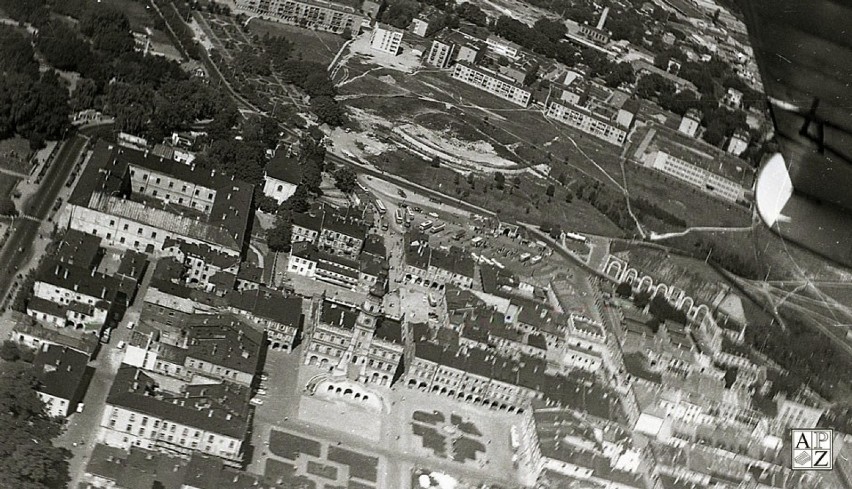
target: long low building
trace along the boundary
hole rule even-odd
[[[473,65],[465,61],[460,61],[456,63],[452,76],[453,78],[497,96],[522,107],[526,107],[530,104],[532,95],[530,90],[518,84],[512,79],[483,67]]]
[[[662,149],[648,154],[645,160],[645,166],[662,172],[696,187],[714,196],[735,203],[745,201],[745,189],[739,184],[726,178],[711,172],[694,163],[689,162],[685,158],[672,155]]]
[[[307,28],[341,34],[349,30],[353,36],[358,34],[368,19],[353,7],[342,3],[320,0],[236,0],[236,9],[252,15],[257,15],[266,19]]]
[[[554,100],[549,102],[545,116],[568,125],[610,143],[621,146],[625,143],[630,126],[621,125],[618,121],[594,112],[587,108]]]

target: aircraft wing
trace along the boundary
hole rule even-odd
[[[852,266],[852,2],[827,0],[740,0],[740,4],[760,71],[782,153],[769,161],[760,171],[755,192],[758,211],[766,223],[783,236],[846,266]]]

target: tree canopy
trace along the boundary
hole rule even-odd
[[[72,454],[66,449],[54,447],[51,442],[61,432],[61,424],[47,416],[42,402],[34,391],[35,381],[29,372],[30,365],[25,363],[7,363],[0,370],[0,426],[3,426],[3,438],[0,442],[0,486],[30,489],[45,489],[55,487],[65,487],[70,481],[67,462]]]

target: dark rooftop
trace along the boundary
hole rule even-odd
[[[88,380],[87,371],[88,355],[66,347],[52,345],[46,350],[40,350],[34,359],[32,370],[39,383],[38,391],[67,400],[82,399],[82,393],[87,387]]]
[[[300,325],[302,314],[302,299],[298,297],[288,297],[275,290],[263,287],[255,290],[227,293],[226,298],[230,307],[250,313],[255,316],[289,326],[296,327]]]
[[[404,343],[402,335],[402,326],[400,322],[396,320],[384,317],[380,317],[377,321],[375,333],[375,337],[385,341],[399,345],[404,347]]]
[[[247,388],[228,383],[196,386],[187,386],[185,393],[169,393],[160,390],[155,381],[141,370],[123,363],[119,368],[107,399],[108,404],[200,429],[239,439],[245,439],[248,424],[247,420],[250,392]]]
[[[79,266],[88,269],[95,268],[100,258],[101,250],[99,247],[102,239],[94,235],[68,228],[60,244],[56,253],[56,259],[61,262]]]
[[[189,336],[188,356],[200,359],[215,365],[245,373],[253,374],[258,371],[263,338],[264,333],[255,329],[249,324],[238,317],[231,314],[196,314],[187,321]]]
[[[302,170],[298,159],[287,155],[284,151],[278,151],[272,159],[270,160],[265,169],[267,176],[277,180],[297,185],[300,183],[302,176]]]
[[[359,312],[356,308],[355,308],[324,300],[322,306],[320,321],[323,324],[349,330],[354,328]]]

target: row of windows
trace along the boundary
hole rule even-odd
[[[148,181],[149,174],[145,173],[142,173],[141,178],[144,181]],[[208,192],[207,199],[212,200],[216,194],[213,192]],[[161,184],[161,177],[157,177],[153,179],[155,184]],[[174,182],[169,178],[168,188],[174,188]],[[188,188],[186,184],[183,184],[181,192],[187,192]],[[194,194],[196,196],[200,196],[200,189],[195,189]],[[136,173],[134,169],[129,170],[132,178]],[[140,187],[140,191],[144,191],[144,187]],[[154,194],[156,196],[156,190]]]

